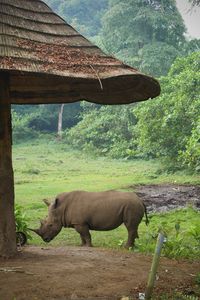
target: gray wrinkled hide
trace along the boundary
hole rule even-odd
[[[89,230],[98,230],[102,231],[107,230],[111,230],[119,226],[124,223],[128,231],[128,240],[125,247],[132,247],[135,239],[138,235],[137,231],[138,226],[142,219],[145,211],[143,203],[138,197],[137,195],[131,192],[121,192],[115,191],[97,192],[74,191],[73,192],[63,193],[58,195],[53,203],[49,207],[49,213],[47,219],[43,221],[40,228],[37,233],[46,241],[48,242],[58,234],[62,227],[72,227],[79,233],[82,241],[82,245],[91,246],[91,238]]]

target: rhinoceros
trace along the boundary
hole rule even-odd
[[[128,232],[128,239],[125,248],[133,247],[135,239],[138,237],[138,227],[145,213],[146,216],[146,224],[148,224],[148,220],[146,208],[141,199],[134,193],[130,192],[112,191],[98,192],[76,191],[63,193],[58,195],[52,203],[45,199],[43,200],[48,207],[48,215],[45,220],[41,221],[41,225],[39,229],[30,229],[40,235],[45,242],[49,242],[61,231],[62,227],[70,227],[75,229],[80,235],[82,243],[82,246],[92,246],[90,230],[105,231],[114,229],[118,227],[123,223],[126,227]]]

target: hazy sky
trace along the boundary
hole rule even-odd
[[[177,6],[185,22],[186,28],[187,26],[189,36],[193,37],[194,38],[200,38],[200,7],[195,7],[191,9],[191,4],[189,4],[188,0],[176,0],[177,4]]]

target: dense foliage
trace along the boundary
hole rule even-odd
[[[74,127],[70,130],[66,131],[66,136],[67,142],[71,144],[74,148],[80,149],[102,155],[108,155],[114,158],[125,157],[129,157],[132,152],[136,147],[134,142],[135,134],[134,132],[135,130],[134,126],[136,123],[135,117],[132,112],[130,108],[134,106],[128,106],[124,105],[115,107],[111,106],[94,107],[86,112],[85,113],[82,120]]]
[[[109,8],[102,20],[102,39],[106,49],[132,65],[138,67],[144,71],[158,76],[166,74],[171,64],[181,51],[181,48],[185,42],[184,34],[186,29],[180,14],[177,8],[174,0],[169,0],[165,1],[159,0],[154,1],[140,0],[127,0],[125,1],[109,0]]]
[[[108,0],[67,0],[69,1],[61,0],[45,0],[46,3],[56,12],[65,19],[68,23],[74,27],[80,32],[85,35],[89,37],[96,35],[98,33],[101,26],[101,18],[108,5]]]
[[[58,124],[58,116],[60,108],[60,104],[56,104],[52,105],[39,105],[21,106],[13,105],[12,110],[13,108],[13,133],[14,141],[16,142],[24,140],[28,140],[32,138],[36,137],[42,133],[48,133],[57,132]],[[65,129],[76,125],[79,120],[80,107],[80,103],[73,103],[65,106],[63,116],[63,126]]]
[[[200,53],[194,53],[188,57],[176,60],[176,62],[172,67],[167,77],[162,78],[163,91],[161,96],[155,100],[138,106],[135,112],[138,119],[137,127],[140,133],[138,141],[138,145],[142,150],[146,154],[160,157],[163,156],[168,158],[173,164],[178,162],[200,169],[200,81],[200,75],[199,71],[200,67]]]

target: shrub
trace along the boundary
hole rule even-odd
[[[70,130],[65,133],[66,138],[68,144],[70,144],[75,148],[94,153],[100,155],[105,155],[109,156],[113,158],[128,158],[134,156],[136,148],[135,141],[135,131],[134,133],[135,118],[132,112],[132,106],[125,106],[111,107],[103,107],[97,108],[93,106],[91,110],[87,110],[83,116],[83,119],[74,127]]]
[[[26,235],[28,239],[31,239],[31,237],[28,232],[27,218],[26,217],[25,213],[23,213],[22,208],[22,207],[16,204],[15,207],[15,215],[16,227],[16,231],[18,231],[22,232]]]
[[[19,115],[15,112],[13,110],[12,114],[13,134],[13,139],[15,143],[19,143],[20,142],[29,140],[33,138],[36,138],[38,134],[37,133],[36,131],[28,127],[29,117],[30,116],[23,116],[23,117]]]

